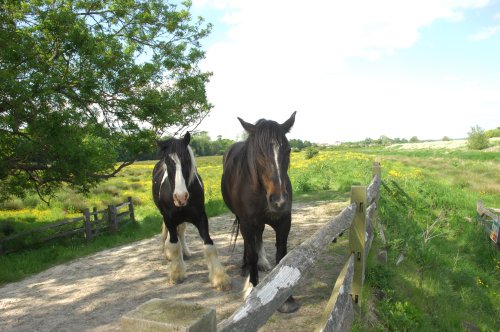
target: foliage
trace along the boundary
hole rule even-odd
[[[215,141],[213,141],[206,131],[203,131],[194,135],[193,134],[190,144],[196,156],[209,156],[222,155],[227,149],[230,145],[234,144],[234,141],[229,139],[224,139],[219,135]]]
[[[64,0],[18,0],[2,2],[0,13],[0,137],[0,201],[10,195],[24,196],[27,190],[36,190],[41,197],[49,199],[64,182],[79,191],[87,192],[100,181],[113,175],[146,152],[150,151],[156,137],[169,128],[182,129],[203,119],[211,108],[206,97],[205,86],[211,74],[198,69],[198,63],[205,56],[199,41],[210,33],[211,26],[200,19],[191,21],[189,0],[177,6],[160,0],[141,1],[137,0]],[[119,156],[124,162],[117,166],[115,162]]]
[[[290,139],[289,142],[291,148],[295,151],[299,151],[305,149],[303,148],[307,148],[315,146],[315,144],[308,141],[307,140],[303,141],[300,139]]]
[[[312,148],[308,148],[305,152],[305,157],[306,159],[310,159],[316,156],[317,154],[318,156],[319,151],[316,149]]]
[[[482,150],[488,147],[489,147],[489,140],[483,129],[478,126],[474,126],[476,127],[471,127],[471,129],[468,133],[468,137],[467,142],[468,148],[472,150]]]
[[[500,127],[497,127],[497,128],[485,131],[486,136],[489,138],[496,137],[500,137]]]
[[[416,136],[412,136],[409,141],[411,143],[417,143],[421,141],[416,137]]]

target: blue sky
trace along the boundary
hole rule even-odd
[[[319,143],[332,143],[338,141],[354,141],[378,137],[433,139],[466,137],[471,127],[478,125],[485,130],[500,127],[500,0],[451,0],[405,1],[400,0],[356,1],[312,0],[307,1],[261,0],[193,0],[192,15],[203,17],[214,25],[212,35],[203,41],[207,57],[201,64],[202,69],[215,73],[207,88],[208,98],[214,107],[210,115],[197,129],[207,131],[213,137],[237,138],[243,131],[236,117],[252,122],[265,118],[283,122],[296,110],[296,123],[289,136]]]

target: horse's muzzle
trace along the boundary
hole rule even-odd
[[[175,193],[174,192],[173,197],[174,205],[177,207],[183,207],[187,205],[188,203],[189,197],[189,193],[187,192]]]
[[[269,195],[268,200],[269,210],[272,212],[281,212],[286,211],[289,205],[289,198],[288,194],[284,193],[282,194],[273,194]]]

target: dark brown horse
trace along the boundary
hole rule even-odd
[[[171,139],[158,143],[161,154],[161,160],[154,166],[152,192],[154,201],[163,216],[163,227],[162,231],[164,247],[167,258],[171,260],[169,275],[171,281],[175,283],[183,281],[185,277],[185,268],[183,256],[191,256],[184,238],[185,222],[191,222],[198,230],[200,235],[204,242],[204,252],[209,272],[209,278],[213,287],[222,290],[230,289],[230,280],[219,261],[217,252],[209,233],[208,220],[204,205],[204,189],[202,180],[197,171],[194,156],[189,144],[190,136],[189,131],[182,139]]]
[[[291,225],[292,187],[287,173],[290,161],[290,146],[285,134],[289,132],[294,123],[296,111],[282,125],[274,121],[261,119],[254,124],[250,124],[239,118],[241,124],[248,134],[247,141],[236,143],[229,148],[224,155],[223,164],[223,172],[221,184],[223,199],[230,210],[235,214],[238,225],[244,240],[243,273],[250,274],[244,289],[245,297],[249,294],[253,287],[259,282],[258,269],[269,270],[271,266],[266,257],[262,241],[262,237],[265,225],[271,226],[276,234],[276,265],[287,254],[287,240]],[[291,296],[278,311],[285,312],[292,312],[298,309],[298,305]]]

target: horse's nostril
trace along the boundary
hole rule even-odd
[[[185,192],[187,193],[174,193],[173,197],[174,199],[174,203],[178,206],[186,206],[189,198],[189,193]]]
[[[270,197],[270,202],[274,204],[276,204],[277,200],[278,200],[278,196],[275,194],[271,194]]]

